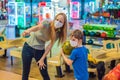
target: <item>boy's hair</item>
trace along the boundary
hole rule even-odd
[[[73,36],[78,39],[78,40],[83,39],[83,32],[80,30],[77,29],[73,31],[71,35],[72,38]]]

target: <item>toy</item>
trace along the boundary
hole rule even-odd
[[[70,45],[70,41],[65,41],[63,45],[62,46],[62,47],[64,54],[69,55],[71,54],[71,52],[74,48]]]

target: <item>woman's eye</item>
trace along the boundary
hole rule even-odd
[[[62,21],[58,21],[61,23],[62,23]]]

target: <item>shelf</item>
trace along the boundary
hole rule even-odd
[[[94,38],[101,38],[105,40],[112,39],[113,40],[120,39],[120,37],[107,37],[103,38],[103,37],[91,36],[87,36],[85,37]]]

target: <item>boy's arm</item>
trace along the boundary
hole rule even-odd
[[[73,61],[65,56],[65,55],[61,49],[61,54],[64,60],[67,65],[72,65]]]

